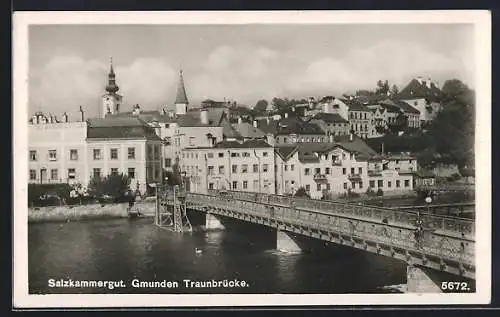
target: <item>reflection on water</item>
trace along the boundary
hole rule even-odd
[[[365,293],[379,292],[379,288],[385,285],[405,283],[405,267],[403,263],[376,255],[339,246],[328,245],[318,240],[312,241],[316,246],[312,253],[288,254],[274,251],[276,234],[266,228],[257,226],[242,226],[223,231],[209,232],[198,231],[188,234],[179,234],[153,226],[150,220],[131,221],[124,219],[87,222],[60,223],[29,224],[29,288],[31,293],[193,293]],[[183,288],[171,289],[139,289],[130,287],[130,282],[134,277],[143,280],[157,280],[178,281],[181,285],[183,279],[200,280],[212,280],[235,279],[244,280],[251,286],[244,288],[192,289]],[[47,281],[51,279],[68,278],[75,280],[124,280],[129,287],[111,291],[106,289],[50,288]]]

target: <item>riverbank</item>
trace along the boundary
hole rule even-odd
[[[67,206],[55,206],[35,208],[28,208],[28,223],[45,222],[61,222],[87,220],[104,219],[127,218],[128,216],[127,210],[128,204],[126,203],[119,204],[108,204],[104,205],[98,204]],[[154,216],[155,201],[149,201],[136,204],[136,208],[138,208],[140,212],[146,216]]]

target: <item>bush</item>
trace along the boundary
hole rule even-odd
[[[379,187],[376,193],[377,196],[383,196],[383,194],[384,194],[382,189],[380,188]]]
[[[457,173],[453,173],[451,176],[447,177],[447,180],[452,182],[461,179],[461,175]]]
[[[37,206],[60,205],[64,201],[69,200],[69,194],[71,190],[71,186],[68,184],[28,184],[28,206]]]
[[[298,188],[294,195],[294,197],[303,198],[310,198],[309,194],[307,192],[304,187],[299,187],[301,188]]]
[[[349,188],[347,194],[348,197],[351,198],[355,198],[360,197],[360,194],[353,191],[351,191],[353,190]]]
[[[376,194],[376,193],[372,187],[368,187],[368,189],[366,191],[366,195],[370,197],[375,196]]]
[[[93,177],[90,181],[88,187],[89,194],[94,197],[98,199],[101,203],[110,201],[119,202],[125,201],[124,197],[129,188],[130,184],[130,180],[127,175],[123,174],[111,174],[103,178],[99,177]]]

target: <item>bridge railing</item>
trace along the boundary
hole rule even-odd
[[[369,219],[381,222],[394,223],[410,227],[414,227],[418,217],[418,213],[407,210],[400,210],[389,208],[369,206],[344,202],[326,201],[269,194],[238,191],[225,191],[221,193],[212,192],[208,195],[219,195],[236,200],[252,201],[254,202],[298,208],[321,211],[364,219]],[[436,215],[420,212],[420,216],[425,227],[430,230],[442,230],[456,235],[472,237],[475,237],[475,225],[473,220],[449,216]]]
[[[318,230],[322,229],[340,232],[356,237],[388,244],[392,246],[425,253],[426,254],[470,264],[474,263],[475,244],[472,238],[450,234],[449,230],[445,232],[429,231],[425,232],[424,242],[420,247],[416,246],[414,235],[415,230],[414,221],[410,227],[401,223],[406,222],[410,223],[408,215],[403,213],[394,213],[394,216],[406,217],[387,224],[380,221],[382,210],[375,208],[368,209],[362,207],[345,209],[345,214],[335,213],[317,209],[293,207],[280,204],[239,199],[235,199],[229,196],[218,196],[198,194],[188,194],[188,201],[204,206],[233,210],[249,215],[278,220],[294,225],[299,225]],[[354,216],[367,215],[372,217],[357,218]],[[444,222],[442,226],[452,226],[452,224]]]

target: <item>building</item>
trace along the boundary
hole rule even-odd
[[[238,123],[232,124],[233,129],[237,132],[243,141],[254,140],[266,140],[266,134],[256,126],[258,126],[258,121],[253,121],[253,125],[247,122],[243,122],[241,118],[239,118]]]
[[[116,83],[116,76],[113,68],[112,59],[110,62],[110,70],[108,76],[108,83],[105,89],[105,94],[101,96],[101,115],[103,118],[111,114],[115,114],[120,112],[120,107],[122,103],[123,97],[117,93],[119,89],[118,85]]]
[[[372,118],[372,113],[370,109],[364,105],[363,105],[354,101],[349,103],[349,117],[350,131],[353,131],[354,133],[362,138],[368,138],[372,131],[372,126],[371,122]]]
[[[87,134],[87,125],[82,108],[80,106],[80,112],[79,121],[74,122],[70,122],[69,116],[65,111],[62,122],[52,115],[48,115],[38,112],[32,117],[28,126],[28,149],[29,183],[37,183],[41,184],[50,183],[85,183],[89,180],[89,176],[86,161],[87,145],[85,141]]]
[[[147,123],[138,118],[123,117],[119,118],[89,119],[86,138],[86,152],[83,154],[86,161],[86,166],[88,174],[92,177],[104,177],[111,174],[117,174],[122,173],[127,175],[131,181],[131,187],[138,188],[142,193],[149,189],[148,184],[162,182],[162,161],[161,140],[156,133]]]
[[[176,96],[175,103],[175,111],[176,115],[183,115],[187,113],[188,109],[189,102],[187,96],[184,84],[183,73],[182,69],[179,74],[179,83]]]
[[[421,124],[420,117],[420,111],[413,107],[411,105],[404,101],[398,100],[393,100],[393,101],[397,107],[398,106],[402,112],[407,118],[408,122],[408,127],[411,128],[420,128]]]
[[[419,111],[421,124],[431,121],[436,115],[441,108],[440,101],[443,95],[442,91],[438,88],[436,83],[430,79],[425,80],[421,77],[418,77],[411,80],[397,95],[397,99],[405,102]]]
[[[181,167],[181,172],[188,180],[190,191],[201,193],[206,193],[210,190],[234,190],[275,194],[275,188],[274,152],[272,147],[266,142],[262,140],[249,140],[247,141],[222,141],[210,147],[200,147],[186,148],[182,150]]]
[[[273,120],[267,119],[258,121],[256,126],[266,134],[268,143],[273,146],[278,145],[294,144],[300,142],[328,142],[329,138],[327,135],[318,125],[304,121],[296,117],[289,117],[286,112],[284,118],[277,120]]]
[[[413,190],[413,175],[411,170],[416,167],[416,161],[405,160],[395,157],[381,157],[360,138],[353,135],[337,138],[336,143],[300,143],[293,146],[284,146],[276,147],[276,168],[277,190],[278,194],[293,195],[298,188],[303,187],[311,198],[318,199],[331,195],[341,195],[349,192],[364,193],[370,188],[375,191],[380,189],[389,194],[403,193]]]
[[[313,118],[309,120],[309,122],[315,124],[321,128],[323,132],[327,135],[331,135],[335,136],[340,135],[349,135],[349,122],[337,113],[317,113]]]

